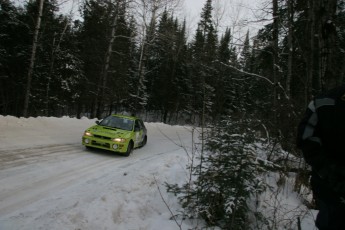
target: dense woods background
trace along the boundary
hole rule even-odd
[[[225,114],[241,117],[244,112],[254,114],[258,118],[275,122],[283,133],[291,130],[291,123],[315,93],[343,82],[345,69],[344,64],[344,1],[338,0],[318,1],[274,0],[264,9],[270,12],[272,20],[250,41],[249,32],[242,44],[234,44],[230,28],[220,35],[213,17],[212,0],[206,1],[194,36],[189,42],[186,37],[186,22],[179,18],[174,17],[174,10],[167,4],[174,1],[154,0],[84,1],[80,9],[82,20],[74,20],[72,15],[62,15],[58,13],[58,0],[45,0],[29,1],[22,6],[8,0],[1,0],[0,13],[0,113],[4,115],[27,116],[58,116],[62,115],[100,117],[112,112],[126,111],[137,112],[154,112],[163,122],[177,122],[183,118],[189,122],[200,121],[203,113],[208,118],[214,120]],[[140,19],[135,12],[138,7],[143,9]]]
[[[206,0],[197,28],[192,39],[187,39],[186,20],[175,16],[174,7],[175,0],[93,0],[83,1],[80,7],[81,20],[75,20],[72,15],[59,13],[58,0],[31,0],[20,6],[9,0],[0,0],[0,114],[18,116],[84,116],[101,118],[108,114],[126,111],[144,116],[144,118],[172,124],[193,124],[204,127],[208,124],[216,124],[219,120],[222,128],[227,126],[223,119],[232,121],[229,129],[213,135],[224,133],[235,134],[229,131],[252,133],[251,139],[242,139],[238,142],[249,143],[256,136],[271,138],[272,146],[279,144],[294,155],[300,157],[294,146],[295,130],[309,100],[320,91],[345,83],[345,0],[267,0],[266,17],[268,23],[254,36],[250,36],[250,30],[241,44],[234,42],[230,26],[221,33],[214,18],[212,0]],[[222,137],[219,142],[208,144],[214,149],[227,137]]]

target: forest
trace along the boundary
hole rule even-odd
[[[234,43],[231,25],[221,33],[214,18],[213,0],[206,0],[196,28],[190,40],[187,35],[186,19],[177,17],[172,6],[175,1],[163,0],[83,0],[79,8],[81,19],[75,19],[72,15],[59,13],[59,0],[30,0],[21,6],[10,0],[0,0],[0,114],[21,117],[60,116],[102,118],[111,113],[128,112],[152,120],[169,124],[188,124],[203,127],[219,124],[225,128],[224,119],[233,121],[228,127],[238,133],[248,133],[253,132],[253,136],[269,137],[273,146],[281,145],[282,149],[289,151],[296,157],[301,157],[295,146],[296,128],[310,99],[321,91],[343,84],[345,80],[345,0],[268,0],[265,8],[267,23],[252,37],[248,31],[242,44]],[[218,144],[208,142],[208,146]]]
[[[279,126],[279,132],[286,133],[292,122],[300,117],[300,113],[313,95],[323,90],[342,83],[344,79],[344,1],[338,0],[321,1],[273,0],[266,5],[272,19],[253,37],[249,38],[249,30],[242,44],[234,44],[230,27],[220,34],[213,16],[212,0],[205,1],[197,28],[191,40],[187,40],[186,20],[174,17],[174,9],[168,5],[175,1],[155,0],[84,1],[80,7],[81,19],[75,20],[71,15],[58,13],[58,0],[29,1],[20,7],[9,0],[1,0],[0,11],[0,92],[0,114],[19,116],[79,116],[101,117],[112,112],[129,111],[133,113],[153,112],[162,122],[175,123],[183,119],[191,123],[200,122],[203,115],[209,120],[216,120],[227,113],[240,118],[244,112],[254,114],[256,118],[269,121],[270,126]],[[138,6],[144,9],[140,18],[133,13]]]

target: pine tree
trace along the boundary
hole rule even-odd
[[[214,79],[217,71],[214,67],[214,62],[216,58],[216,53],[218,42],[217,36],[217,32],[214,28],[212,18],[212,0],[207,0],[202,10],[201,14],[201,18],[197,28],[194,40],[192,44],[193,59],[192,76],[193,85],[192,90],[196,93],[193,100],[194,114],[199,114],[199,120],[200,124],[204,123],[205,116],[211,114],[212,106],[212,100],[214,96],[214,87],[213,83],[217,81]]]
[[[152,86],[149,105],[156,110],[161,112],[162,122],[170,122],[174,113],[176,113],[180,106],[180,94],[184,92],[179,90],[181,83],[181,87],[185,84],[183,80],[184,72],[184,56],[186,43],[185,32],[185,27],[180,25],[177,19],[175,19],[165,11],[160,19],[158,26],[156,38],[152,48],[153,55],[150,61],[150,67],[155,70],[148,75]]]
[[[30,98],[27,113],[29,115],[52,115],[59,116],[72,111],[70,108],[74,107],[76,95],[79,95],[75,88],[79,81],[81,63],[77,56],[78,49],[75,44],[76,40],[72,39],[67,42],[65,38],[69,36],[72,32],[70,19],[65,16],[55,14],[58,9],[55,1],[50,1],[46,0],[43,5],[40,30],[37,39],[37,48],[35,54],[34,67],[32,70],[32,78],[30,90]],[[6,11],[4,15],[5,17],[2,26],[11,25],[6,29],[9,36],[1,36],[2,40],[1,44],[7,45],[5,50],[8,50],[7,57],[3,62],[7,74],[12,77],[3,93],[5,98],[14,92],[22,92],[11,96],[11,107],[5,108],[9,114],[20,116],[23,111],[19,111],[19,108],[23,108],[25,86],[29,65],[28,65],[32,51],[32,45],[35,21],[31,19],[36,17],[38,12],[38,1],[33,1],[24,5],[23,8],[17,11],[13,8],[3,5],[2,9]],[[11,23],[7,25],[6,21],[11,17]],[[18,65],[23,66],[23,68],[17,68]],[[14,13],[8,13],[13,10]]]
[[[70,59],[73,55],[68,58],[67,53],[71,54],[65,48],[66,43],[62,46],[66,34],[70,29],[70,20],[64,16],[57,16],[58,7],[56,0],[45,0],[43,4],[40,27],[38,29],[39,35],[37,38],[37,49],[35,53],[34,63],[32,57],[28,71],[32,73],[32,80],[30,84],[28,80],[29,97],[25,96],[27,101],[30,97],[30,109],[26,113],[33,115],[54,115],[59,116],[68,111],[66,103],[70,103],[71,102],[70,98],[64,101],[59,95],[63,95],[67,97],[72,94],[74,84],[76,80],[74,74],[73,79],[69,79],[69,75],[63,72],[62,72],[69,63],[77,60]],[[25,7],[25,17],[23,20],[28,22],[29,27],[33,31],[36,26],[31,19],[33,15],[37,15],[37,10],[40,8],[37,1],[35,2],[29,2]],[[69,91],[71,93],[65,93]]]
[[[23,94],[25,89],[24,76],[27,76],[27,68],[18,68],[18,66],[26,66],[29,58],[29,45],[32,40],[32,36],[29,35],[29,27],[24,20],[25,16],[22,10],[18,10],[9,0],[0,1],[0,81],[0,114],[18,116],[22,115],[22,111],[24,99]]]
[[[130,18],[127,18],[128,12],[126,1],[117,1],[116,4],[110,3],[108,5],[108,10],[110,13],[111,22],[107,39],[107,50],[104,57],[104,61],[102,71],[102,85],[100,89],[101,94],[98,102],[99,104],[97,111],[97,117],[100,117],[105,112],[109,114],[113,112],[113,110],[127,109],[129,106],[123,103],[128,97],[129,89],[129,80],[128,76],[129,72],[131,51],[131,29],[129,26]],[[121,82],[121,87],[119,87],[119,82]]]
[[[27,81],[25,95],[24,101],[23,116],[26,117],[28,116],[28,109],[30,101],[31,94],[32,82],[34,67],[36,63],[36,54],[38,43],[38,38],[39,32],[41,28],[41,19],[43,10],[43,6],[44,0],[40,0],[39,3],[37,0],[38,5],[37,16],[36,15],[37,21],[36,19],[35,29],[33,37],[33,42],[31,54],[29,67],[28,70]]]
[[[248,117],[244,117],[245,119],[237,121],[228,116],[221,119],[212,129],[208,136],[213,138],[208,138],[206,144],[206,152],[204,162],[200,171],[200,165],[194,166],[192,170],[196,180],[187,184],[181,186],[173,185],[167,185],[169,191],[178,194],[183,207],[191,218],[201,217],[211,226],[217,226],[223,229],[247,229],[249,222],[248,216],[254,212],[248,205],[253,198],[265,190],[265,184],[261,175],[273,167],[273,163],[263,160],[257,144],[261,142],[255,135],[255,130],[251,128],[257,121]]]
[[[243,70],[247,72],[252,72],[251,67],[251,53],[249,39],[249,32],[248,30],[243,45],[243,46],[240,59],[239,61]]]
[[[136,37],[137,39],[137,33],[136,22],[133,16],[131,16],[129,20],[128,32],[129,40],[129,50],[128,82],[128,93],[127,98],[122,102],[127,105],[130,112],[133,114],[136,112],[140,111],[141,106],[137,105],[139,100],[143,100],[142,98],[138,98],[138,95],[142,95],[144,94],[143,89],[139,90],[142,86],[139,85],[140,79],[139,80],[138,69],[140,56],[138,47],[137,46]]]
[[[84,72],[87,80],[84,91],[89,93],[85,95],[85,101],[89,101],[86,106],[92,117],[95,117],[97,113],[97,108],[102,85],[102,80],[101,76],[105,56],[108,46],[109,31],[111,27],[111,9],[104,1],[96,0],[92,0],[90,1],[86,1],[83,7],[83,18],[84,22],[80,34],[80,38],[82,46],[81,48],[82,52],[81,56],[84,63]]]
[[[190,106],[190,102],[189,98],[191,98],[190,94],[193,94],[190,87],[190,77],[188,65],[189,61],[189,51],[187,46],[186,29],[186,21],[184,21],[182,25],[179,25],[176,20],[176,27],[178,28],[176,32],[176,42],[175,55],[174,53],[176,71],[175,72],[175,83],[176,87],[174,112],[176,112],[176,121],[178,121],[179,115],[181,112],[184,117]]]
[[[47,101],[46,114],[50,116],[62,116],[66,114],[80,117],[81,109],[80,100],[83,94],[82,90],[82,86],[85,79],[83,71],[83,62],[80,56],[80,49],[78,41],[79,29],[79,22],[72,23],[71,18],[60,16],[59,21],[61,26],[57,31],[56,45],[51,48],[53,49],[50,67],[50,80],[49,89],[47,86]]]
[[[218,50],[216,67],[218,71],[217,80],[214,85],[215,85],[215,94],[214,103],[212,111],[213,117],[217,120],[222,116],[228,113],[231,106],[230,99],[231,91],[231,87],[232,87],[230,82],[231,72],[227,66],[230,64],[231,58],[233,54],[230,46],[231,36],[231,31],[227,28],[223,36],[221,37]]]

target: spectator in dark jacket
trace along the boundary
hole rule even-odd
[[[345,84],[343,86],[333,89],[314,98],[309,104],[304,117],[298,127],[297,141],[297,145],[302,151],[305,159],[312,169],[311,185],[316,203],[319,209],[316,221],[316,226],[321,230],[341,230],[345,229]]]

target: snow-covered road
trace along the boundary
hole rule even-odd
[[[170,126],[158,123],[147,123],[148,133],[148,142],[146,146],[135,150],[128,158],[108,152],[97,150],[87,150],[80,144],[82,131],[93,124],[95,120],[66,118],[28,118],[0,117],[0,229],[97,229],[178,229],[177,225],[172,219],[169,210],[163,202],[167,202],[174,213],[179,209],[176,197],[167,193],[163,182],[174,183],[182,182],[188,176],[185,169],[188,158],[184,150],[173,142],[190,147],[192,135],[190,129],[180,126]],[[183,223],[183,229],[190,227],[188,223]]]

